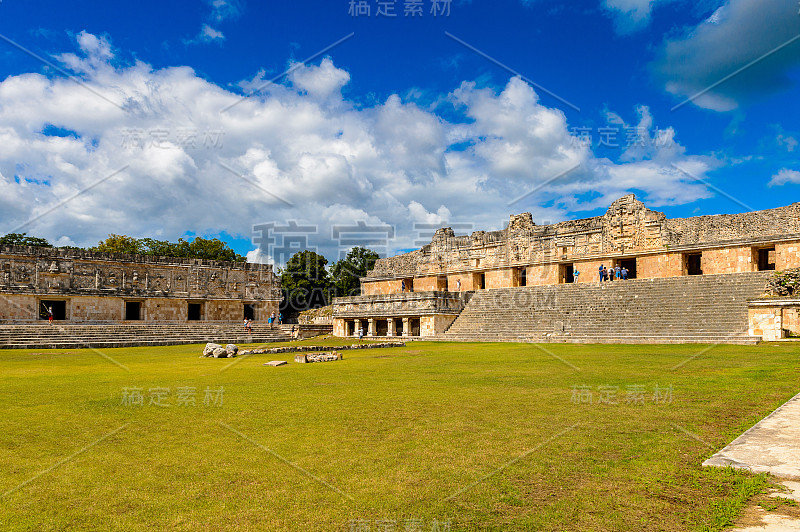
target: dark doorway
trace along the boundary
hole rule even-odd
[[[631,259],[623,259],[619,261],[620,268],[625,268],[628,270],[628,274],[627,279],[636,279],[636,268],[637,262],[635,258]]]
[[[129,301],[125,303],[125,319],[135,321],[141,320],[141,302],[136,302]]]
[[[420,319],[413,318],[409,320],[410,334],[412,336],[420,336]]]
[[[243,319],[246,319],[255,320],[255,306],[252,304],[244,304],[243,307]]]
[[[561,267],[562,278],[562,282],[566,284],[574,283],[574,266],[571,264],[562,264]]]
[[[395,336],[402,336],[403,334],[403,320],[401,319],[396,319],[395,322]]]
[[[346,321],[345,324],[345,336],[354,336],[355,334],[355,322],[353,321]]]
[[[523,287],[527,286],[527,268],[518,268],[518,272],[519,286]]]
[[[774,247],[770,248],[764,248],[758,250],[758,271],[770,271],[775,270],[775,248]]]
[[[485,289],[486,285],[485,273],[476,273],[478,274],[474,274],[474,289],[481,289],[479,290]]]
[[[188,321],[198,321],[202,319],[202,303],[188,303]]]
[[[386,319],[375,319],[375,336],[387,336],[388,332],[388,323]]]
[[[39,318],[46,320],[49,318],[48,308],[52,309],[54,320],[66,320],[66,301],[54,301],[44,300],[40,302],[39,311]]]
[[[702,275],[702,253],[696,253],[692,254],[686,254],[686,269],[687,275]]]

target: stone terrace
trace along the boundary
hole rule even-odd
[[[159,322],[155,323],[139,322],[92,324],[72,324],[64,322],[57,322],[51,326],[44,322],[0,326],[0,349],[40,349],[111,348],[118,347],[199,344],[210,342],[225,344],[230,343],[264,343],[290,340],[291,325],[271,327],[265,324],[253,324],[253,331],[251,335],[244,331],[241,323],[185,322]]]
[[[437,336],[438,340],[601,343],[723,343],[754,344],[761,338],[748,336],[748,300],[756,298],[763,293],[770,272],[747,273],[620,281],[597,284],[575,284],[478,291],[445,334]]]

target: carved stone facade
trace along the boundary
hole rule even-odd
[[[383,296],[363,296],[335,298],[333,306],[334,310],[334,335],[343,337],[350,336],[358,337],[360,328],[365,336],[432,336],[444,332],[461,312],[472,294],[467,293],[457,294],[442,292],[417,292],[415,293],[402,293]]]
[[[405,332],[436,334],[443,332],[453,321],[425,307],[434,293],[441,293],[451,297],[477,290],[570,283],[599,283],[598,268],[627,268],[630,278],[662,278],[689,275],[725,274],[800,267],[800,203],[774,209],[740,214],[668,219],[663,213],[650,210],[631,193],[613,202],[603,216],[536,226],[530,213],[511,216],[506,230],[492,232],[478,231],[466,236],[456,236],[451,228],[438,229],[430,244],[411,252],[379,260],[361,283],[363,296],[371,299],[347,298],[337,299],[334,304],[334,333],[341,336],[354,335],[353,324],[362,324],[365,333],[382,336],[391,331],[372,325],[395,321],[400,314],[395,302],[397,296],[422,292],[421,298],[404,300],[403,316],[415,315],[421,327]],[[427,320],[429,328],[421,326]]]
[[[148,321],[219,320],[241,320],[246,312],[256,319],[266,319],[272,311],[277,312],[281,297],[280,284],[270,265],[247,264],[190,259],[99,253],[77,250],[52,248],[0,247],[0,320],[33,320],[41,318],[49,307],[53,308],[57,318],[72,321],[144,320]]]
[[[490,232],[477,231],[468,236],[456,236],[449,227],[438,230],[430,243],[419,250],[379,260],[362,283],[362,294],[383,294],[400,292],[404,282],[407,290],[469,290],[598,281],[598,266],[625,265],[636,278],[656,278],[691,274],[693,269],[706,274],[758,271],[760,259],[779,269],[800,265],[800,203],[775,209],[741,214],[706,216],[669,220],[663,213],[651,210],[631,194],[614,201],[603,216],[539,226],[534,223],[530,214],[512,215],[506,230]],[[574,271],[581,273],[574,279]]]

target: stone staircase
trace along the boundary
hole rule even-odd
[[[436,340],[459,341],[567,342],[580,343],[711,343],[756,344],[761,338],[748,336],[748,301],[762,294],[771,271],[746,273],[633,280],[601,283],[586,283],[478,291],[453,324]]]
[[[119,322],[113,323],[79,324],[64,322],[56,322],[51,326],[44,321],[22,324],[0,325],[0,349],[57,349],[130,347],[135,346],[153,346],[214,343],[264,343],[290,340],[291,325],[283,325],[271,327],[267,324],[253,324],[253,331],[249,334],[245,332],[241,323],[219,322]]]

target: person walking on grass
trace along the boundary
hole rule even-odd
[[[358,333],[358,337],[360,343],[363,339],[363,327],[359,326]]]

